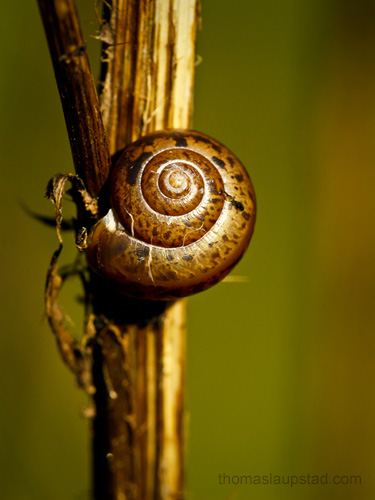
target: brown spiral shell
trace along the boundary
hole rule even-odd
[[[208,288],[225,277],[240,259],[248,246],[254,228],[256,207],[254,191],[250,179],[241,163],[226,147],[206,135],[190,130],[167,130],[149,134],[126,147],[116,165],[111,177],[110,197],[111,207],[107,215],[97,222],[89,234],[87,256],[90,266],[109,281],[119,291],[128,296],[152,300],[168,300],[193,294]]]

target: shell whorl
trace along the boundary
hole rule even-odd
[[[223,278],[236,264],[248,246],[255,224],[255,196],[251,182],[242,164],[226,147],[207,136],[191,130],[168,130],[149,134],[125,148],[112,173],[110,193],[111,211],[93,227],[89,236],[87,255],[89,263],[94,270],[103,275],[120,291],[126,295],[148,299],[171,299],[193,294],[211,286]]]

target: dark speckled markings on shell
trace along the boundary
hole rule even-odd
[[[256,210],[254,191],[249,177],[241,163],[225,146],[205,135],[192,130],[166,130],[150,134],[129,145],[123,152],[112,173],[110,194],[111,208],[105,217],[98,221],[89,234],[87,256],[90,266],[105,278],[124,295],[151,300],[167,300],[187,296],[208,288],[224,278],[242,257],[248,245],[254,229]]]

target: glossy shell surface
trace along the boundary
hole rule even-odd
[[[191,130],[170,130],[152,133],[129,145],[123,152],[115,167],[111,177],[111,208],[105,217],[98,221],[89,234],[87,255],[90,266],[109,281],[120,292],[133,297],[154,300],[168,300],[193,294],[208,288],[225,277],[240,259],[248,246],[254,228],[256,207],[255,196],[251,181],[242,164],[225,146],[205,135]]]

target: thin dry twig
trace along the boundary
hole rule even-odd
[[[74,0],[38,0],[51,55],[66,122],[76,172],[83,181],[90,195],[95,197],[100,194],[107,180],[111,164],[111,160],[101,114],[100,107],[86,49],[86,45],[83,38],[75,5]]]

